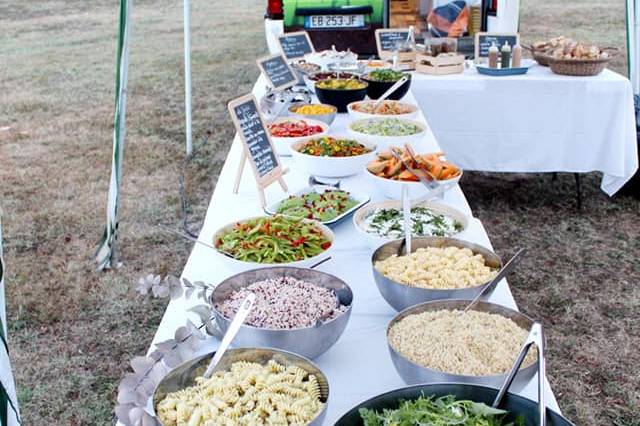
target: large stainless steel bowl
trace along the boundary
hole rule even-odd
[[[211,296],[211,300],[217,323],[223,334],[230,326],[230,319],[223,316],[216,308],[217,304],[229,298],[232,293],[255,282],[277,277],[291,277],[311,283],[334,291],[341,304],[347,306],[347,310],[341,315],[329,321],[319,322],[312,327],[281,330],[259,328],[247,325],[242,325],[234,340],[234,346],[269,347],[276,348],[299,354],[312,359],[327,351],[339,338],[343,332],[350,318],[353,299],[353,293],[349,286],[342,280],[330,274],[315,270],[291,267],[271,267],[252,270],[240,273],[225,280],[218,285]]]
[[[383,298],[397,311],[401,311],[409,307],[428,301],[449,299],[467,299],[472,300],[486,283],[473,287],[461,289],[429,289],[410,286],[393,280],[378,272],[374,265],[378,261],[384,260],[393,255],[398,254],[399,250],[404,244],[404,239],[398,239],[384,244],[374,251],[372,258],[372,265],[374,280]],[[438,237],[414,237],[412,241],[412,252],[419,248],[434,247],[449,247],[468,248],[475,254],[480,254],[485,260],[485,265],[497,269],[501,268],[502,264],[500,257],[493,252],[482,246],[454,238]],[[404,255],[404,248],[400,251]]]
[[[319,426],[323,424],[329,397],[329,386],[327,378],[318,367],[309,360],[301,356],[284,351],[268,348],[241,348],[237,349],[228,349],[215,370],[228,370],[233,363],[240,361],[253,362],[266,365],[269,360],[273,360],[285,366],[294,365],[299,367],[316,376],[320,390],[320,399],[325,405],[309,425],[314,426]],[[168,394],[194,385],[196,378],[202,376],[215,352],[198,357],[186,362],[169,372],[158,385],[153,396],[153,410]]]
[[[402,388],[374,397],[354,407],[346,413],[336,422],[333,426],[362,426],[363,422],[359,412],[362,407],[379,411],[386,409],[395,409],[399,407],[400,400],[414,400],[423,395],[439,397],[452,395],[461,400],[470,400],[491,405],[497,394],[497,390],[483,386],[457,383],[434,383]],[[509,412],[508,420],[513,421],[518,416],[522,416],[526,426],[537,425],[538,415],[538,403],[531,400],[508,392],[499,407]],[[574,426],[571,422],[556,412],[547,407],[546,412],[547,426]]]
[[[391,345],[388,338],[389,332],[393,326],[406,317],[414,314],[418,314],[429,311],[452,310],[462,310],[469,304],[469,300],[439,300],[420,304],[405,310],[396,315],[387,327],[387,342],[390,355],[397,371],[404,381],[410,385],[422,383],[437,383],[442,382],[476,384],[497,388],[503,384],[509,371],[499,375],[472,376],[453,374],[436,370],[416,364],[397,352]],[[478,302],[472,309],[478,311],[501,315],[512,320],[523,329],[530,330],[534,320],[519,312],[496,304],[485,302]],[[532,363],[521,368],[515,378],[515,382],[526,383],[532,378],[536,371],[536,363]]]

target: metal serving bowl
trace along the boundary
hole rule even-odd
[[[439,371],[419,365],[409,360],[394,349],[389,342],[388,335],[393,326],[407,316],[428,311],[451,310],[463,310],[469,304],[469,300],[440,300],[420,304],[405,310],[396,315],[387,327],[387,345],[396,370],[405,382],[410,385],[422,383],[437,383],[441,382],[450,383],[477,384],[496,388],[500,388],[508,375],[508,371],[501,375],[472,376],[453,374]],[[512,320],[519,326],[525,330],[530,330],[534,320],[519,312],[496,304],[485,302],[478,302],[472,309],[478,311],[501,315]],[[516,381],[528,382],[537,370],[535,362],[521,368],[516,377]]]
[[[359,413],[360,408],[373,409],[379,411],[386,409],[395,409],[399,407],[401,400],[414,400],[423,395],[439,397],[452,395],[461,400],[469,400],[484,403],[490,406],[497,395],[497,390],[483,386],[457,383],[434,383],[402,388],[374,397],[354,407],[346,413],[336,422],[334,426],[362,426],[363,422]],[[500,407],[510,413],[507,419],[513,422],[516,416],[523,416],[525,426],[537,425],[538,413],[538,403],[531,400],[508,392],[504,397]],[[574,426],[571,422],[556,412],[547,407],[546,412],[547,426]]]
[[[384,260],[400,251],[404,255],[404,239],[397,239],[384,244],[375,250],[372,256],[372,266],[374,279],[379,290],[385,300],[395,309],[399,311],[424,302],[447,299],[467,299],[472,300],[479,292],[485,283],[472,287],[461,289],[429,289],[409,286],[391,279],[380,273],[374,266],[377,261]],[[475,254],[480,254],[485,260],[485,265],[498,270],[503,266],[500,257],[493,252],[482,246],[458,239],[445,237],[413,237],[412,242],[412,252],[419,248],[434,247],[442,248],[449,247],[468,248]]]
[[[254,362],[265,366],[270,359],[286,366],[295,365],[316,376],[320,390],[320,399],[325,405],[309,425],[314,426],[321,426],[325,417],[329,393],[329,384],[327,378],[318,367],[309,360],[301,356],[284,351],[268,348],[241,348],[237,349],[228,349],[216,367],[216,371],[221,370],[229,370],[232,364],[239,361]],[[196,377],[202,377],[215,352],[197,357],[184,363],[169,372],[158,385],[153,395],[153,409],[155,414],[155,408],[168,394],[194,385]]]
[[[267,347],[277,348],[299,354],[311,359],[315,358],[328,350],[339,338],[345,329],[350,317],[353,299],[353,292],[345,282],[335,276],[316,270],[291,267],[276,267],[256,269],[240,273],[225,280],[216,287],[210,299],[215,314],[216,322],[222,333],[226,332],[231,322],[229,318],[224,317],[216,308],[217,304],[229,298],[232,293],[255,282],[278,277],[291,277],[311,283],[334,291],[342,305],[347,306],[347,310],[341,315],[329,321],[319,322],[311,327],[291,329],[273,329],[259,328],[247,325],[242,325],[234,340],[234,345],[238,346]]]

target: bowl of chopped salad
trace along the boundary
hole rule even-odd
[[[378,248],[381,244],[404,237],[404,219],[401,201],[395,200],[390,200],[368,204],[360,209],[353,215],[353,222],[357,230],[372,248]],[[462,233],[466,230],[469,224],[469,219],[463,212],[447,205],[430,202],[415,203],[411,208],[412,236],[416,238],[433,236],[438,237],[453,237],[460,238]]]
[[[347,107],[350,117],[356,120],[361,119],[377,117],[411,118],[414,118],[418,113],[418,109],[416,105],[404,102],[391,100],[384,100],[381,104],[376,107],[376,101],[366,100],[350,103]]]
[[[328,255],[336,238],[330,228],[315,220],[294,218],[282,215],[253,217],[227,224],[214,233],[213,240],[214,246],[220,256],[225,259],[238,271],[248,270],[261,266],[282,266],[309,267]]]
[[[418,146],[426,134],[427,130],[426,125],[419,121],[402,118],[390,117],[375,117],[356,120],[351,122],[348,127],[349,134],[358,139],[372,142],[377,144],[379,149],[387,149],[392,146],[397,145],[402,146],[406,143]]]
[[[376,158],[375,152],[377,147],[374,143],[336,136],[324,136],[297,142],[291,145],[291,152],[296,166],[313,176],[332,177],[343,177],[353,175],[363,171],[369,162]]]
[[[411,83],[411,74],[405,73],[390,69],[380,69],[369,72],[360,78],[368,83],[367,94],[370,99],[378,99],[399,80],[405,76],[409,77],[408,80],[404,83],[389,96],[388,99],[395,100],[400,100],[408,93]]]
[[[324,135],[328,132],[329,124],[320,120],[287,117],[276,119],[267,126],[269,131],[275,148],[278,155],[283,156],[291,156],[290,145],[293,143]]]

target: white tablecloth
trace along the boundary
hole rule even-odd
[[[636,172],[638,162],[632,87],[629,80],[608,69],[595,77],[570,77],[553,74],[548,68],[534,64],[526,75],[506,77],[493,77],[481,75],[471,68],[462,74],[443,76],[414,75],[411,90],[429,123],[440,145],[451,160],[467,170],[502,172],[582,172],[600,171],[604,173],[601,189],[611,196]]]
[[[405,385],[394,369],[387,347],[385,332],[388,323],[396,313],[379,294],[373,280],[370,261],[371,251],[357,233],[351,221],[347,220],[335,227],[336,239],[332,260],[317,268],[333,274],[348,282],[355,293],[351,319],[343,335],[329,351],[314,360],[327,376],[330,384],[330,397],[325,424],[331,425],[351,407],[370,397]],[[232,194],[232,187],[242,148],[236,136],[218,181],[200,235],[200,240],[210,244],[212,236],[219,227],[235,220],[262,214],[252,173],[249,167],[245,168],[239,194]],[[210,283],[217,283],[237,272],[208,248],[195,244],[182,275],[192,281],[200,280]],[[203,301],[182,298],[171,301],[157,331],[154,342],[171,339],[176,328],[185,324],[187,318],[198,321],[195,315],[187,313],[188,308]],[[364,174],[342,179],[341,186],[347,190],[369,193],[374,201],[384,199]],[[283,163],[292,169],[285,177],[291,193],[307,185],[308,175],[295,167],[290,157],[283,157]],[[491,248],[489,239],[480,221],[474,218],[462,237]],[[445,194],[443,202],[471,216],[471,211],[461,189],[457,187]],[[516,305],[506,281],[502,281],[491,296],[490,301],[516,309]],[[512,390],[537,401],[536,378],[527,383],[514,383]],[[332,126],[332,133],[339,134],[346,132],[347,114],[340,114]],[[430,130],[418,150],[429,151],[440,149]],[[268,203],[286,196],[275,183],[267,189]],[[547,405],[558,412],[558,406],[547,382],[545,390]],[[209,338],[205,350],[214,350],[218,343],[217,339]],[[264,81],[259,79],[253,92],[259,94],[263,92]],[[415,102],[410,94],[406,101]]]

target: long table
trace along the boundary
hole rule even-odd
[[[413,73],[412,90],[437,139],[449,158],[466,170],[501,172],[584,172],[599,171],[603,173],[601,189],[609,195],[613,195],[633,176],[638,167],[637,145],[632,85],[628,79],[610,70],[604,70],[600,75],[589,77],[572,77],[553,74],[550,69],[536,64],[532,66],[527,74],[507,77],[493,77],[479,74],[475,69],[468,69],[462,74],[435,76]]]
[[[354,299],[351,319],[343,335],[329,351],[314,360],[327,376],[330,384],[330,397],[325,424],[330,425],[354,405],[370,397],[405,385],[395,370],[388,352],[386,340],[386,327],[396,313],[379,294],[373,279],[370,259],[372,251],[359,236],[351,221],[347,220],[335,227],[336,240],[333,249],[333,259],[317,269],[336,275],[350,285],[354,293]],[[212,235],[220,227],[235,220],[263,214],[259,203],[254,180],[249,167],[245,168],[238,195],[232,193],[235,174],[241,158],[242,147],[237,135],[229,152],[210,202],[199,240],[211,244]],[[237,272],[208,248],[196,243],[181,275],[192,281],[199,280],[214,284]],[[195,322],[198,317],[186,311],[192,306],[203,302],[193,296],[188,299],[183,297],[170,302],[154,338],[154,343],[172,338],[174,331],[189,318]],[[471,210],[460,188],[456,187],[446,193],[442,202],[460,210],[471,218],[469,227],[461,237],[465,239],[491,248],[491,243],[481,222],[472,216]],[[373,201],[385,198],[364,174],[341,179],[341,188],[370,194]],[[282,157],[283,163],[292,170],[284,177],[292,193],[307,186],[308,174],[296,167],[289,157]],[[507,282],[503,280],[490,297],[490,301],[515,309],[517,305],[509,289]],[[515,382],[512,390],[533,400],[537,399],[537,377],[527,382]],[[440,149],[430,129],[418,149],[422,151],[434,151]],[[332,134],[346,134],[347,114],[339,114],[331,128]],[[276,183],[266,190],[268,203],[281,198],[285,195]],[[546,379],[545,390],[547,405],[554,410],[560,411]],[[265,83],[261,76],[252,91],[258,98],[264,93]],[[209,338],[202,352],[215,350],[219,342],[214,338]],[[415,100],[410,93],[404,100],[415,104]],[[422,116],[418,119],[426,122]]]

